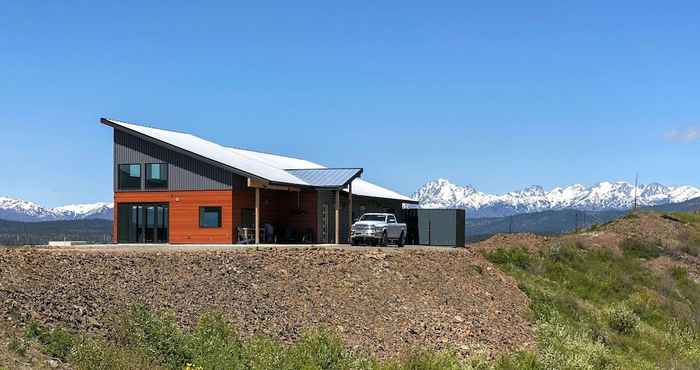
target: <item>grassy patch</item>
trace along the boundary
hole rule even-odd
[[[8,349],[11,351],[16,353],[22,357],[26,355],[28,348],[28,344],[24,339],[13,336],[10,340],[8,344]]]
[[[668,214],[674,218],[686,224],[700,224],[700,212],[691,213],[685,212],[672,212]]]
[[[485,256],[519,281],[519,287],[530,297],[532,314],[537,321],[538,359],[547,369],[676,368],[700,368],[700,338],[697,333],[700,326],[700,286],[687,277],[687,271],[673,270],[666,273],[656,273],[645,267],[639,258],[653,258],[659,255],[656,244],[630,239],[625,244],[622,257],[607,250],[586,250],[573,246],[557,246],[530,256],[526,265],[518,264],[503,256],[519,255],[520,251],[497,250]]]
[[[499,248],[486,256],[492,262],[496,264],[505,265],[511,265],[522,269],[526,269],[529,265],[529,256],[528,251],[524,248],[511,248],[509,249]]]
[[[511,369],[538,370],[546,369],[534,353],[522,352],[502,356],[492,361],[479,357],[465,360],[452,351],[439,352],[416,350],[394,359],[383,361],[350,351],[338,336],[324,329],[306,330],[297,342],[287,345],[273,339],[260,337],[243,340],[237,333],[219,314],[212,313],[203,315],[196,326],[188,331],[178,326],[172,314],[165,312],[153,312],[144,306],[138,305],[132,307],[118,319],[111,340],[84,335],[74,336],[60,329],[47,329],[36,323],[30,323],[26,330],[26,336],[38,342],[46,353],[65,360],[74,368],[80,370],[113,369],[172,369],[203,370],[213,369],[278,370],[343,370],[347,369],[368,370],[507,370]]]
[[[656,258],[662,255],[663,248],[656,243],[644,240],[638,239],[630,238],[624,240],[620,243],[620,247],[625,255],[627,256],[646,259],[651,259]]]
[[[31,321],[25,331],[25,338],[32,340],[36,340],[43,346],[44,352],[50,356],[63,360],[66,360],[70,354],[71,349],[73,345],[73,336],[68,332],[61,328],[49,329],[42,327],[37,321]]]

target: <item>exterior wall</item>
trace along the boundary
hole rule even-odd
[[[407,224],[408,234],[407,242],[414,244],[463,247],[465,243],[465,211],[461,209],[408,209],[403,212],[408,220]]]
[[[219,190],[242,189],[245,185],[245,178],[187,155],[175,151],[128,133],[114,129],[114,191],[134,191],[161,191],[166,190],[170,191],[193,190]],[[145,189],[144,185],[145,179],[145,170],[142,165],[142,179],[141,190],[118,190],[118,164],[144,164],[147,163],[168,163],[168,189]]]
[[[235,234],[233,220],[233,203],[234,193],[230,191],[175,191],[171,192],[119,192],[115,194],[114,220],[119,220],[118,213],[118,203],[160,203],[169,204],[169,243],[176,244],[200,243],[205,244],[230,244],[234,242]],[[199,208],[203,206],[222,206],[222,228],[199,228]],[[117,222],[114,222],[114,240],[116,243],[117,233]]]

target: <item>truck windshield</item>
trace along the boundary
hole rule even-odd
[[[386,216],[382,215],[368,215],[366,214],[361,217],[360,221],[379,221],[383,222],[386,221]]]

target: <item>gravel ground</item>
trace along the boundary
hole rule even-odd
[[[294,341],[305,328],[321,326],[334,330],[353,348],[388,357],[414,347],[435,349],[454,348],[464,355],[484,352],[490,355],[530,347],[533,343],[532,327],[528,319],[528,300],[514,282],[473,252],[463,249],[417,247],[400,249],[390,248],[325,247],[321,248],[298,247],[162,246],[143,248],[136,246],[109,246],[33,249],[28,248],[0,249],[0,312],[6,317],[19,315],[24,321],[33,318],[50,325],[57,325],[104,334],[111,316],[133,303],[144,303],[153,308],[173,311],[182,325],[191,326],[202,312],[221,311],[245,336],[262,335]]]

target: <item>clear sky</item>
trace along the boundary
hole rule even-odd
[[[330,166],[362,166],[366,179],[408,194],[427,181],[440,177],[496,194],[538,183],[546,188],[574,183],[590,184],[606,180],[632,180],[637,170],[644,182],[700,185],[700,6],[698,2],[583,1],[576,5],[563,1],[424,2],[415,6],[406,1],[282,2],[255,7],[234,2],[174,1],[157,3],[121,1],[102,6],[94,2],[5,1],[0,14],[0,193],[52,206],[82,202],[109,201],[112,196],[112,131],[98,122],[102,116],[190,132],[223,144],[303,157]]]

